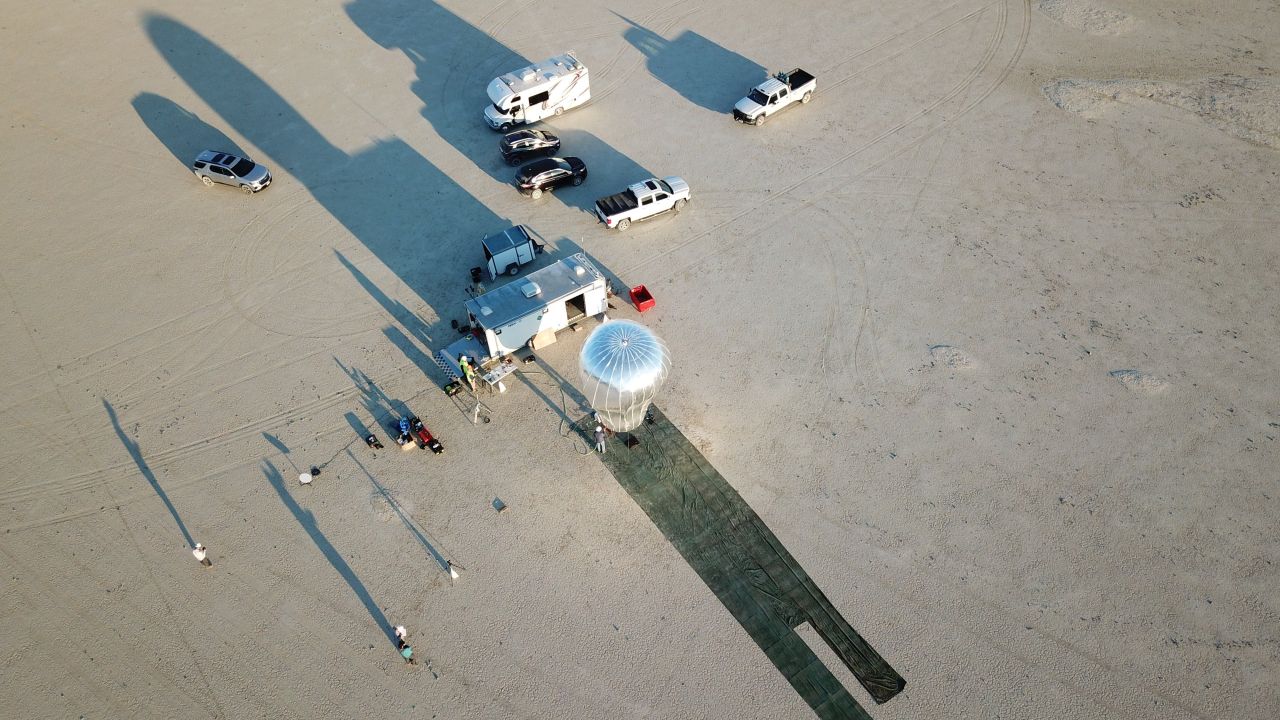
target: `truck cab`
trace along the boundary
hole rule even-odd
[[[734,106],[733,116],[736,121],[756,125],[763,124],[769,116],[797,102],[808,104],[816,87],[816,81],[813,76],[800,68],[787,72],[780,72],[751,89],[749,93]]]

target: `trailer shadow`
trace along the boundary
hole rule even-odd
[[[615,12],[617,16],[630,26],[623,34],[624,38],[647,58],[646,67],[653,76],[692,103],[717,113],[731,113],[735,102],[766,77],[766,68],[692,31],[685,31],[672,40],[668,40],[655,32]]]
[[[423,102],[422,114],[438,135],[493,179],[509,186],[516,171],[502,161],[498,148],[499,135],[485,124],[481,112],[490,101],[486,93],[487,84],[495,77],[527,65],[532,61],[436,3],[413,0],[356,0],[345,7],[353,22],[377,44],[387,49],[400,49],[415,66],[418,76],[411,89]],[[608,151],[589,155],[566,141],[562,146],[562,154],[581,156],[591,172],[601,156],[626,156],[601,141],[592,151]],[[575,196],[574,205],[586,203]],[[553,128],[553,132],[563,137],[561,129]]]
[[[190,169],[191,164],[199,153],[205,150],[228,152],[244,157],[246,153],[224,133],[205,122],[195,114],[170,99],[144,91],[133,98],[131,105],[144,124],[185,169]]]
[[[441,289],[457,286],[450,280],[465,277],[469,263],[464,241],[508,224],[398,137],[382,138],[351,154],[336,146],[251,70],[202,35],[174,19],[154,13],[144,16],[144,30],[165,61],[228,125],[262,151],[269,163],[293,176],[328,213],[440,317],[456,310],[443,305],[453,299],[442,295]],[[439,327],[420,326],[410,321],[411,312],[391,305],[385,294],[376,292],[351,259],[339,254],[339,262],[381,303],[423,343],[434,343]],[[277,173],[277,186],[267,192],[283,192],[290,179]],[[180,142],[165,136],[160,139],[178,149]],[[423,228],[441,228],[438,234],[426,234]],[[143,107],[163,107],[148,99]]]

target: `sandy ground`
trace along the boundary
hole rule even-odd
[[[18,718],[810,718],[812,712],[597,459],[564,431],[557,378],[533,373],[490,402],[494,422],[477,426],[441,392],[428,354],[451,338],[481,233],[527,222],[562,253],[583,248],[625,283],[647,283],[659,305],[641,318],[670,344],[676,365],[660,404],[752,505],[847,618],[909,682],[902,696],[876,707],[824,646],[817,651],[875,718],[1275,718],[1280,711],[1278,292],[1280,9],[1275,3],[1100,0],[772,3],[414,2],[408,1],[6,3],[0,25],[0,155],[5,261],[0,269],[0,528],[0,716]],[[480,116],[485,82],[496,74],[570,48],[591,66],[595,101],[552,124],[593,172],[585,186],[534,202],[517,196]],[[585,214],[593,199],[647,174],[684,175],[695,199],[682,215],[610,234]],[[816,101],[755,129],[732,124],[726,110],[764,72],[800,65],[820,78]],[[198,183],[185,165],[203,147],[244,151],[272,167],[276,184],[256,197]],[[355,432],[407,403],[447,445],[446,455],[367,450]],[[384,623],[405,623],[425,664],[407,668],[389,647]],[[579,333],[542,353],[551,368],[573,381]],[[193,539],[210,546],[213,568],[200,568],[188,551]],[[325,464],[311,488],[296,485],[298,469]],[[466,568],[452,583],[441,561]]]

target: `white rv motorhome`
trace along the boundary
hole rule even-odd
[[[487,93],[491,103],[484,109],[484,119],[491,128],[505,132],[515,125],[532,123],[580,105],[590,100],[588,69],[570,52],[498,77],[489,83]]]

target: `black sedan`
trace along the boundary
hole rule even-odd
[[[509,164],[515,166],[527,161],[531,158],[553,155],[561,148],[561,142],[558,137],[546,131],[525,129],[509,133],[503,136],[500,142],[500,150],[505,161]]]
[[[584,181],[587,175],[587,168],[581,159],[574,157],[557,158],[553,157],[535,161],[524,166],[517,172],[516,185],[521,192],[534,198],[540,198],[544,191],[549,192],[556,187],[568,184],[579,185]]]

